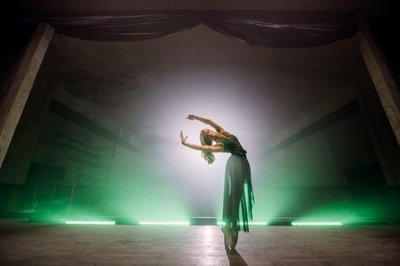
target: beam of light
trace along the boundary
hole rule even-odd
[[[341,226],[343,225],[342,222],[336,221],[328,221],[316,222],[311,221],[309,222],[291,222],[292,226]]]
[[[263,222],[257,221],[255,222],[251,222],[247,223],[250,225],[257,226],[267,226],[268,224],[267,222]],[[224,226],[225,224],[225,222],[219,221],[217,223],[218,226]],[[243,225],[243,222],[240,222],[237,224],[242,225]]]
[[[69,225],[73,224],[78,225],[115,225],[115,221],[85,221],[73,220],[69,220],[64,222],[66,223],[64,224],[69,224]]]
[[[190,225],[190,223],[186,221],[181,222],[177,221],[141,221],[140,220],[139,225],[186,225]]]

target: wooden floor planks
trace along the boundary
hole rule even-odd
[[[151,226],[129,225],[54,225],[20,223],[0,223],[0,265],[400,265],[400,226],[311,227],[271,226],[251,227],[249,234],[240,234],[236,252],[228,252],[224,249],[222,232],[218,226]]]

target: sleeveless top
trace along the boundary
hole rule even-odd
[[[224,145],[224,152],[229,152],[229,153],[241,156],[246,156],[247,151],[245,150],[244,150],[236,136],[230,134],[227,139],[224,139],[221,141]]]

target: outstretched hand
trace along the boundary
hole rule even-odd
[[[190,114],[185,118],[189,120],[194,120],[195,119],[195,115]]]
[[[182,131],[180,131],[180,135],[182,144],[185,144],[188,137],[189,136],[184,136]]]

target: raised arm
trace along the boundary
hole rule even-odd
[[[193,149],[202,151],[207,152],[222,152],[224,148],[223,144],[221,143],[209,146],[207,145],[201,145],[189,143],[187,141],[187,135],[186,137],[184,136],[182,130],[180,133],[181,141],[183,145]]]
[[[197,120],[203,123],[211,126],[219,133],[224,133],[226,132],[223,127],[222,127],[216,123],[212,120],[208,118],[201,117],[196,115],[191,114],[187,116],[187,119],[192,120]]]

